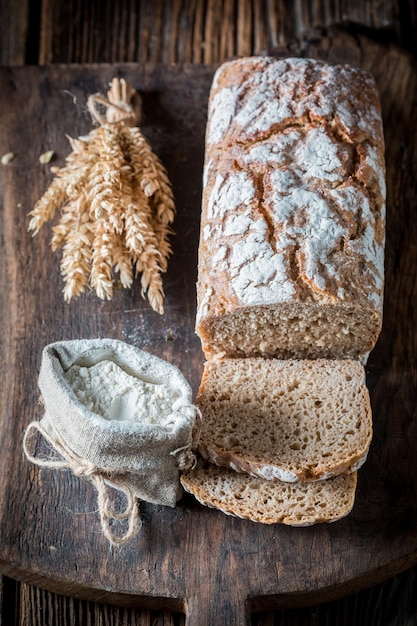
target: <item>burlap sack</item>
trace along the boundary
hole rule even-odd
[[[40,422],[33,422],[28,426],[24,438],[25,453],[32,462],[44,467],[69,467],[77,475],[87,476],[97,489],[103,531],[112,543],[123,543],[132,537],[138,524],[136,498],[150,503],[174,506],[181,493],[179,479],[179,470],[191,467],[195,460],[193,452],[194,439],[198,436],[198,411],[192,404],[192,391],[186,380],[176,367],[156,357],[118,340],[108,339],[93,339],[58,342],[45,346],[38,382],[46,412]],[[177,396],[168,419],[163,425],[129,420],[120,421],[107,419],[87,408],[76,396],[66,377],[66,373],[71,366],[91,367],[104,360],[114,362],[131,376],[150,382],[164,383],[176,390]],[[127,498],[126,510],[118,514],[111,509],[108,486],[121,490]],[[35,434],[40,433],[62,458],[41,457],[35,451]],[[112,530],[111,519],[127,519],[129,527],[124,536],[116,536]]]

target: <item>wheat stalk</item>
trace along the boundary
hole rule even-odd
[[[129,157],[134,177],[138,180],[140,187],[146,196],[150,197],[159,189],[160,185],[157,169],[155,165],[155,156],[145,138],[139,128],[129,128],[125,127],[123,130],[124,147]]]
[[[159,220],[154,218],[152,221],[152,225],[155,235],[156,240],[156,244],[161,256],[160,263],[161,268],[162,272],[166,272],[168,267],[168,260],[172,253],[172,248],[169,239],[170,236],[174,235],[174,231],[169,225],[159,222]]]
[[[67,199],[67,193],[65,181],[63,178],[59,177],[54,179],[48,189],[37,203],[34,208],[29,214],[31,218],[29,222],[28,229],[32,231],[35,236],[39,231],[43,224],[54,217],[56,209],[60,207],[63,202]]]
[[[65,301],[68,302],[73,298],[84,292],[88,282],[91,260],[93,238],[92,225],[89,219],[88,210],[85,196],[82,195],[66,214],[67,218],[65,225],[63,223],[61,230],[55,232],[52,244],[55,249],[62,246],[63,251],[60,269],[65,283],[63,291]]]
[[[146,196],[154,198],[152,203],[155,208],[158,219],[165,224],[170,224],[174,221],[175,213],[175,203],[170,183],[165,169],[159,159],[154,153],[139,128],[126,128],[124,133],[133,171],[136,176],[139,180],[140,185]]]
[[[171,227],[175,214],[174,198],[166,171],[139,128],[133,126],[138,123],[140,114],[135,104],[139,96],[132,87],[122,79],[114,79],[106,98],[98,94],[88,99],[88,108],[100,126],[85,136],[77,138],[68,137],[72,149],[63,168],[51,168],[55,176],[47,190],[30,213],[29,230],[36,234],[45,222],[54,218],[57,209],[61,208],[61,217],[53,229],[51,244],[53,250],[62,249],[61,272],[64,279],[64,300],[68,301],[84,292],[89,282],[100,299],[111,299],[113,294],[114,272],[118,273],[123,287],[130,288],[134,277],[140,275],[141,292],[154,310],[163,313],[164,294],[161,274],[167,270],[167,261],[172,252],[169,239],[173,232]],[[105,117],[98,111],[99,105],[107,108]]]
[[[90,277],[90,284],[95,290],[99,299],[111,299],[113,294],[112,265],[113,267],[113,248],[111,235],[105,228],[101,222],[97,220],[92,245],[91,272]]]
[[[129,252],[124,243],[122,235],[119,235],[118,238],[114,238],[113,243],[113,252],[114,270],[119,273],[120,281],[124,288],[130,288],[132,284],[134,275],[133,270],[131,253]]]

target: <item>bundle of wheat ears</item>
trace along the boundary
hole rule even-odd
[[[61,208],[61,216],[57,225],[53,227],[52,250],[62,249],[61,272],[65,282],[63,293],[66,301],[81,294],[89,284],[101,299],[111,299],[113,294],[114,272],[118,273],[121,285],[129,289],[135,277],[140,275],[142,295],[147,298],[152,308],[162,314],[164,294],[161,274],[166,272],[168,258],[171,253],[169,241],[175,208],[171,186],[165,169],[137,126],[140,121],[140,98],[136,91],[122,79],[114,78],[106,98],[97,93],[89,97],[87,105],[93,117],[100,125],[87,135],[75,139],[68,137],[72,149],[63,168],[51,168],[56,175],[46,192],[30,213],[29,230],[36,234],[45,222],[53,218],[57,209]],[[99,113],[99,104],[107,109],[105,118]]]

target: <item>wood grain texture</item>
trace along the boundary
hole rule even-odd
[[[127,62],[180,63],[216,63],[237,55],[259,54],[269,49],[283,45],[312,28],[324,28],[339,23],[355,23],[379,31],[379,35],[394,41],[412,52],[417,52],[415,36],[417,25],[417,6],[413,0],[370,0],[366,2],[341,0],[227,0],[168,0],[161,2],[126,0],[111,3],[94,0],[87,2],[80,0],[42,0],[40,64],[55,63]]]
[[[270,612],[252,613],[251,626],[413,626],[417,625],[417,601],[415,592],[417,583],[417,568],[412,569],[353,597],[345,598],[335,602],[297,609]],[[6,578],[5,600],[3,610],[0,614],[0,624],[6,626],[176,626],[184,626],[185,617],[179,614],[133,609],[94,603],[84,600],[65,597],[22,583],[15,583]],[[13,585],[17,586],[17,590],[13,591]]]
[[[94,494],[88,485],[65,472],[56,474],[30,467],[19,454],[23,426],[39,413],[35,380],[42,345],[57,338],[111,334],[148,349],[179,365],[196,390],[201,369],[201,352],[193,334],[195,266],[200,198],[200,181],[207,94],[212,68],[145,68],[136,66],[5,70],[1,75],[2,119],[0,143],[16,152],[18,159],[1,173],[3,263],[0,268],[1,285],[8,298],[1,301],[0,316],[5,322],[0,347],[9,366],[1,397],[0,447],[4,452],[0,462],[5,479],[0,489],[1,567],[5,573],[66,593],[132,606],[143,603],[187,613],[188,624],[248,623],[250,610],[256,613],[272,607],[324,601],[374,583],[413,564],[416,559],[416,474],[412,459],[417,437],[415,426],[416,364],[415,305],[416,229],[412,211],[417,195],[413,172],[417,163],[416,146],[407,129],[416,126],[415,62],[395,48],[381,47],[364,39],[332,30],[327,38],[307,38],[289,52],[361,64],[374,72],[381,92],[387,141],[389,225],[387,247],[387,294],[384,332],[369,364],[368,375],[377,427],[371,456],[361,475],[357,503],[351,517],[333,526],[302,529],[262,528],[206,510],[186,498],[175,511],[144,505],[144,533],[128,550],[110,551],[99,533]],[[103,305],[90,295],[67,308],[61,301],[57,258],[49,251],[47,230],[31,242],[26,232],[26,215],[51,176],[37,162],[37,155],[53,146],[61,160],[68,150],[63,133],[79,134],[90,128],[83,104],[88,93],[104,88],[115,70],[145,91],[145,131],[168,167],[180,207],[174,256],[167,282],[167,316],[164,320],[150,313],[137,290],[118,294],[112,303]],[[39,121],[19,139],[16,129],[22,129],[21,109],[24,104],[27,117]],[[193,562],[193,576],[186,572],[185,557]],[[156,546],[164,547],[155,554],[148,553]],[[252,566],[240,571],[247,558]],[[190,581],[200,586],[190,591]]]
[[[16,10],[16,2],[13,0],[0,0],[1,39],[0,52],[0,65],[23,65],[26,61],[26,55],[28,44],[29,16],[29,0],[22,0],[19,4],[19,10]]]
[[[354,597],[345,598],[335,602],[297,609],[276,611],[267,613],[255,613],[252,617],[252,626],[368,626],[413,626],[417,625],[416,570],[412,570],[411,573],[405,573],[396,576],[392,579]]]
[[[263,613],[253,613],[251,621],[252,626],[394,626],[415,626],[417,622],[417,601],[415,592],[417,581],[417,569],[412,569],[376,586],[369,591],[331,603],[325,603],[317,606]],[[16,612],[13,605],[14,597],[8,580],[6,592],[12,611],[5,615],[0,623],[9,626],[155,626],[184,626],[185,620],[184,616],[179,614],[131,609],[94,603],[88,601],[65,597],[24,584],[20,584],[20,598],[16,596]]]
[[[183,626],[185,622],[184,615],[163,611],[139,611],[133,608],[125,608],[99,604],[87,601],[82,601],[42,590],[28,585],[22,584],[20,596],[18,626],[42,626],[46,625],[73,626],[82,626],[86,624],[105,626]]]

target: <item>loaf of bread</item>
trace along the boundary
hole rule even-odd
[[[372,419],[369,394],[365,384],[364,368],[359,362],[350,360],[284,360],[256,358],[212,360],[206,363],[196,403],[202,414],[201,434],[198,446],[201,456],[214,464],[268,479],[289,482],[322,480],[343,473],[356,471],[365,461],[372,438]]]
[[[191,493],[203,505],[218,509],[227,514],[267,524],[279,523],[296,526],[307,526],[323,522],[333,522],[347,515],[353,507],[357,481],[357,473],[339,476],[327,480],[311,483],[299,483],[293,484],[256,478],[211,465],[182,473],[181,482],[185,490]]]
[[[216,72],[210,93],[203,186],[202,217],[199,253],[197,330],[207,359],[219,354],[229,357],[252,356],[270,356],[280,358],[353,358],[365,361],[381,330],[384,274],[385,194],[384,142],[379,101],[373,78],[366,72],[346,66],[331,66],[323,62],[307,59],[278,60],[266,57],[250,57],[225,63]]]

